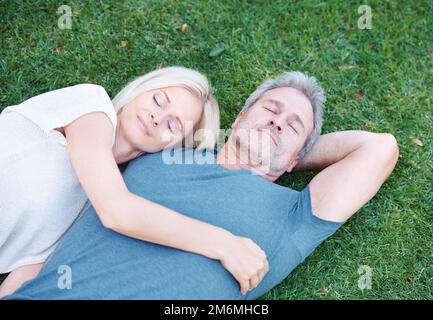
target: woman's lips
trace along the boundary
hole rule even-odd
[[[142,119],[140,115],[137,115],[137,117],[139,121],[140,125],[147,136],[148,134],[149,136],[149,130],[143,118]]]

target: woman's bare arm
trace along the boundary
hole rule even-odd
[[[12,294],[21,287],[24,283],[33,279],[37,276],[43,265],[42,263],[38,263],[40,264],[35,264],[23,266],[16,269],[9,273],[6,279],[1,283],[0,288],[0,299]]]
[[[240,283],[242,292],[252,289],[259,283],[268,269],[268,265],[265,253],[254,243],[248,239],[238,237],[223,229],[191,218],[129,192],[113,156],[111,144],[112,134],[112,126],[107,116],[101,112],[94,112],[82,116],[65,127],[65,132],[71,161],[82,186],[100,219],[104,226],[122,234],[135,238],[199,254],[212,259],[221,260],[224,266],[236,279]]]

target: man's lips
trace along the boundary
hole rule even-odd
[[[137,115],[137,117],[142,128],[146,135],[149,135],[149,130],[143,118],[139,115]]]
[[[261,132],[265,133],[266,134],[270,137],[272,141],[276,146],[278,145],[276,140],[274,136],[271,131],[266,129],[264,130],[261,128],[259,128],[258,131]]]

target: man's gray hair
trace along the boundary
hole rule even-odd
[[[323,109],[326,98],[323,90],[317,82],[316,78],[297,71],[287,72],[281,74],[275,78],[267,80],[258,87],[248,98],[242,111],[247,111],[266,91],[277,88],[284,87],[292,87],[302,92],[309,100],[313,108],[314,120],[314,125],[313,130],[300,151],[299,155],[302,159],[311,149],[321,134]]]

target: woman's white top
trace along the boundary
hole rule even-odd
[[[18,105],[10,106],[4,109],[0,117],[0,273],[7,273],[21,266],[44,262],[56,246],[59,240],[78,216],[88,198],[77,177],[69,157],[66,139],[61,132],[53,129],[65,126],[81,116],[93,112],[104,112],[113,123],[113,144],[114,144],[117,116],[110,98],[102,86],[91,84],[81,84],[41,94],[29,99]]]

